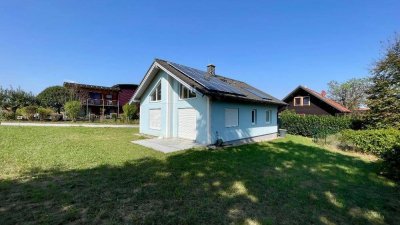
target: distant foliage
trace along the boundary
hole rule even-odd
[[[39,107],[37,110],[37,111],[39,115],[39,119],[42,121],[50,117],[51,114],[55,112],[52,109],[48,108]]]
[[[15,113],[13,111],[3,110],[0,109],[0,120],[4,120],[8,121],[9,120],[14,120],[15,118]]]
[[[52,86],[45,89],[40,93],[36,96],[41,106],[45,107],[49,107],[55,110],[59,113],[64,105],[71,97],[71,93],[67,88],[60,86]]]
[[[328,136],[327,135],[336,133],[341,131],[345,129],[350,129],[352,121],[350,117],[344,116],[328,116],[306,115],[299,115],[290,110],[286,110],[279,115],[281,128],[286,129],[290,135],[291,134],[300,135],[308,137],[312,137],[321,138]]]
[[[379,128],[395,127],[400,129],[400,36],[399,34],[386,50],[384,58],[378,61],[372,71],[372,85],[368,93],[369,95],[367,104],[370,109],[369,114],[369,120],[372,127]]]
[[[67,115],[71,120],[75,122],[77,119],[79,115],[81,109],[81,105],[80,101],[69,101],[65,103],[64,108]]]
[[[354,78],[349,80],[342,83],[335,81],[330,81],[328,84],[329,89],[328,90],[328,97],[338,102],[344,106],[351,110],[358,108],[363,105],[365,105],[367,96],[367,91],[370,85],[370,78],[360,78],[358,79]]]
[[[123,112],[124,118],[128,121],[132,120],[136,116],[137,110],[137,106],[133,104],[125,104],[123,107]]]
[[[31,92],[27,92],[19,88],[15,89],[13,88],[5,89],[0,87],[0,109],[12,111],[14,112],[19,108],[31,105],[36,105],[37,101],[35,97]]]
[[[400,143],[400,130],[394,129],[376,129],[372,130],[361,130],[357,131],[353,130],[346,130],[342,131],[339,140],[342,148],[349,149],[372,154],[379,156],[383,156],[387,152],[392,150],[396,144]]]

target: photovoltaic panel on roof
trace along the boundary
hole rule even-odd
[[[261,98],[268,100],[272,100],[272,98],[268,95],[262,92],[255,89],[247,88],[242,88],[249,92]]]
[[[206,88],[207,89],[213,91],[218,91],[232,94],[245,96],[239,89],[223,81],[216,77],[210,76],[212,77],[206,78],[206,74],[207,72],[192,68],[174,63],[170,62],[168,62],[168,64],[200,84]]]

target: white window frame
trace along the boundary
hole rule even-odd
[[[196,92],[190,90],[190,89],[183,85],[184,84],[179,83],[179,100],[183,100],[197,98],[197,96]],[[182,88],[188,92],[188,98],[182,98],[181,96]],[[189,97],[190,92],[191,93],[194,93],[195,96],[193,97]]]
[[[149,109],[149,128],[153,130],[161,130],[162,124],[162,112],[161,108],[156,108],[152,109]],[[160,122],[159,127],[156,127],[152,126],[151,117],[151,112],[153,111],[157,111],[155,110],[159,111],[160,115]]]
[[[154,103],[155,102],[160,102],[162,98],[162,89],[161,80],[157,82],[157,83],[150,93],[150,102]],[[160,99],[157,99],[158,93],[157,94],[158,90],[158,86],[160,86],[161,92]],[[152,96],[154,92],[156,95],[156,100],[152,100]]]
[[[252,109],[251,114],[251,123],[252,125],[256,125],[257,123],[257,109]],[[253,119],[253,111],[254,113],[254,122]]]
[[[296,106],[310,106],[311,104],[311,100],[310,96],[297,96],[295,97],[294,97],[293,101],[293,105]],[[304,98],[308,98],[309,99],[308,104],[305,105],[304,102]],[[300,99],[300,104],[296,104],[296,99]]]
[[[225,108],[225,126],[226,128],[237,127],[239,126],[239,108]],[[227,112],[228,114],[230,110],[230,112],[236,111],[235,112],[237,115],[236,121],[235,125],[232,121],[228,121],[233,123],[230,124],[226,122],[228,122],[227,119]]]
[[[266,122],[266,124],[271,124],[272,122],[272,110],[266,110],[266,115],[265,113],[266,118],[265,116]],[[267,118],[267,112],[269,116],[267,121]]]

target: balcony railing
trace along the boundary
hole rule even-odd
[[[98,106],[116,106],[114,107],[118,106],[118,101],[116,100],[111,100],[95,99],[87,99],[87,100],[82,102],[83,105]]]

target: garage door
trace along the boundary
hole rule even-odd
[[[183,109],[178,109],[178,137],[181,138],[193,140],[196,140],[197,133],[196,126],[197,121],[196,117],[197,113],[193,108],[187,108]]]

